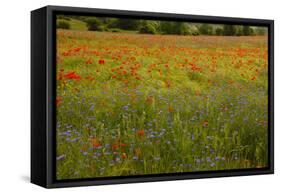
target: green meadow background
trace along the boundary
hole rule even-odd
[[[267,32],[265,28],[250,26],[239,26],[157,21],[134,20],[113,18],[102,18],[59,15],[57,19],[57,130],[57,179],[70,179],[185,172],[254,168],[263,168],[268,166],[268,55]]]

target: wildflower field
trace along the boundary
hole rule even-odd
[[[57,95],[56,99],[57,119],[56,137],[57,141],[57,179],[69,179],[169,173],[268,167],[268,148],[268,53],[267,36],[191,36],[169,35],[148,35],[132,33],[81,31],[58,29],[57,34]]]

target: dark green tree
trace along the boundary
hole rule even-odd
[[[160,24],[160,29],[162,34],[175,34],[175,29],[173,29],[173,24],[174,26],[173,22],[167,21],[161,21]]]
[[[157,27],[158,27],[156,22],[150,21],[142,21],[140,25],[139,32],[139,33],[148,34],[156,34],[157,32]]]
[[[199,26],[199,33],[202,35],[213,35],[213,26],[209,24],[203,24]]]
[[[140,26],[140,20],[132,19],[123,18],[119,18],[116,22],[116,28],[119,28],[125,30],[138,30]]]
[[[89,17],[91,18],[87,18],[86,21],[87,26],[89,31],[103,31],[103,29],[102,22],[100,20],[95,17]]]
[[[251,35],[251,30],[250,26],[243,26],[243,34],[244,36],[248,36]]]
[[[255,32],[256,35],[266,35],[267,33],[267,28],[265,27],[256,27]]]
[[[57,15],[57,19],[60,20],[58,19],[70,21],[70,18],[64,15]]]
[[[191,34],[191,32],[190,28],[187,23],[181,22],[162,21],[160,23],[160,30],[162,34],[174,34],[183,35],[187,35]]]
[[[199,31],[197,27],[196,26],[192,26],[192,28],[190,28],[190,31],[193,36],[198,36],[199,35]]]
[[[236,27],[236,36],[243,36],[244,32],[243,34],[243,26],[239,26],[241,25],[237,26]]]
[[[223,29],[221,28],[216,28],[215,33],[218,37],[219,36],[223,35]]]
[[[190,35],[191,33],[191,31],[189,25],[186,23],[179,23],[178,26],[178,31],[180,35]]]
[[[236,34],[236,27],[233,25],[223,25],[223,35],[228,36],[235,36]]]
[[[59,29],[70,29],[70,23],[68,21],[64,20],[58,20],[56,24],[56,27]]]

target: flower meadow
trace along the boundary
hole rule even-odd
[[[268,50],[267,36],[205,36],[153,35],[133,33],[68,30],[58,29],[57,34],[57,82],[56,106],[57,114],[56,135],[57,141],[56,175],[58,180],[103,177],[189,172],[268,167]]]

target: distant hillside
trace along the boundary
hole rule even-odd
[[[150,34],[161,34],[166,35],[170,34],[179,35],[206,35],[229,36],[244,36],[261,35],[265,35],[268,33],[265,27],[238,25],[217,24],[201,23],[184,22],[172,21],[146,20],[123,18],[97,17],[89,16],[75,16],[57,15],[57,28],[76,30],[100,31],[119,32],[133,33]]]

